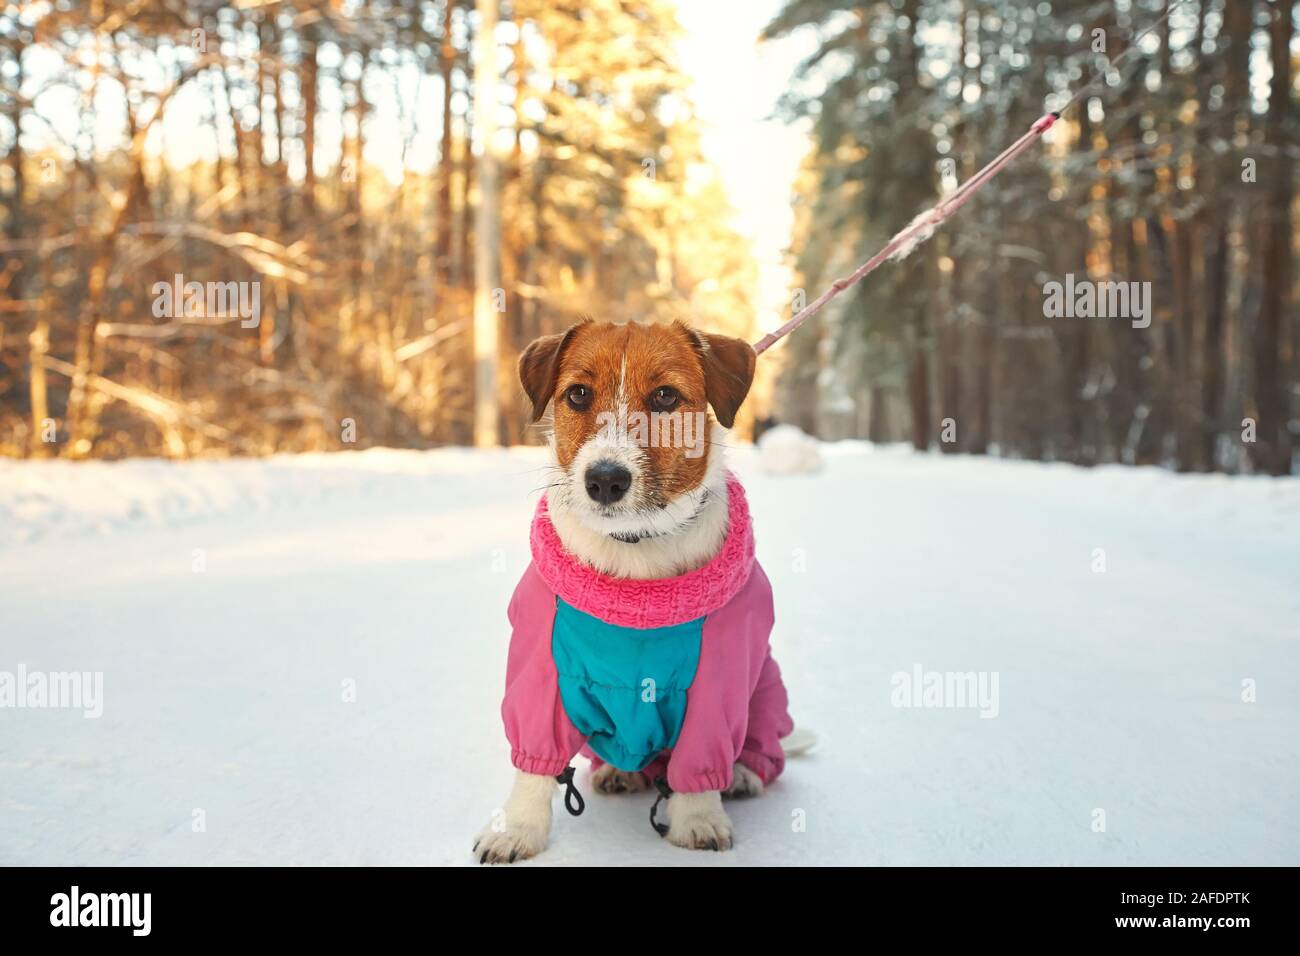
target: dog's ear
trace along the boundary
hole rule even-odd
[[[706,397],[719,423],[728,428],[733,426],[736,415],[752,385],[757,357],[751,345],[744,340],[715,334],[703,333],[688,329],[696,344],[704,369]]]
[[[585,321],[563,332],[541,337],[530,343],[521,355],[518,366],[521,383],[533,407],[530,421],[536,422],[542,417],[554,391],[559,369],[560,357],[576,331]]]

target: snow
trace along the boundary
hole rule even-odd
[[[758,443],[758,461],[763,471],[771,475],[815,473],[823,468],[823,462],[817,441],[796,426],[783,424],[778,425],[763,433]]]
[[[932,455],[843,443],[821,447],[825,468],[815,475],[767,476],[750,448],[733,449],[733,463],[749,487],[760,555],[777,595],[776,653],[787,677],[795,720],[820,738],[764,796],[729,805],[739,841],[731,853],[686,852],[658,839],[648,824],[650,795],[594,795],[580,760],[586,815],[572,820],[558,806],[551,846],[533,864],[1300,864],[1300,480],[1176,475],[1153,469],[1096,469]],[[526,528],[542,478],[542,451],[375,451],[226,462],[0,462],[0,672],[103,672],[103,716],[90,720],[74,709],[0,709],[0,864],[471,864],[471,839],[506,797],[512,772],[498,714],[506,651],[505,603],[527,559]],[[896,707],[896,673],[996,674],[996,717],[972,707]],[[1243,701],[1243,681],[1254,681],[1255,702]]]

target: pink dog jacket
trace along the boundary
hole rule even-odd
[[[580,750],[597,766],[607,761],[624,770],[664,776],[677,793],[728,789],[737,760],[767,783],[779,776],[785,762],[779,739],[792,731],[784,685],[769,645],[774,609],[769,581],[756,561],[750,517],[743,488],[734,475],[728,475],[729,528],[719,555],[701,568],[673,578],[646,580],[617,579],[590,568],[564,549],[550,520],[545,497],[539,502],[531,530],[532,561],[515,590],[508,612],[512,630],[502,714],[515,767],[528,773],[558,776]]]

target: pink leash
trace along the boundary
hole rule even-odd
[[[839,294],[856,284],[888,259],[905,257],[918,245],[928,239],[938,227],[960,208],[983,186],[1039,139],[1056,122],[1060,114],[1053,112],[1045,115],[1035,122],[1031,128],[1001,154],[955,190],[947,199],[913,219],[909,225],[899,232],[878,252],[863,264],[850,276],[836,280],[824,293],[775,331],[766,335],[753,346],[756,354],[760,354],[814,315]]]
[[[776,330],[764,336],[753,346],[756,354],[760,354],[816,314],[833,299],[862,280],[886,260],[905,257],[926,240],[979,190],[1041,138],[1044,133],[1054,125],[1064,111],[1087,95],[1105,73],[1099,71],[1089,83],[1077,91],[1061,109],[1042,116],[1015,142],[938,204],[917,216],[879,251],[848,277],[838,279],[819,297]],[[1136,50],[1141,40],[1188,0],[1180,0],[1168,6],[1164,14],[1137,36],[1125,51],[1109,65],[1114,68]]]

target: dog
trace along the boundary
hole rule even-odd
[[[784,768],[782,741],[793,731],[785,688],[768,642],[773,619],[771,587],[756,560],[745,491],[723,462],[723,441],[752,385],[757,355],[744,340],[700,332],[684,324],[618,324],[589,320],[531,343],[519,358],[519,376],[535,422],[554,404],[551,479],[537,509],[529,537],[533,560],[514,592],[508,614],[512,627],[502,714],[517,774],[508,800],[473,845],[480,863],[508,863],[533,857],[547,846],[557,780],[573,788],[571,760],[580,752],[592,760],[592,786],[601,793],[639,792],[655,783],[668,798],[666,828],[655,827],[673,844],[692,849],[728,850],[735,837],[721,797],[759,794]]]

